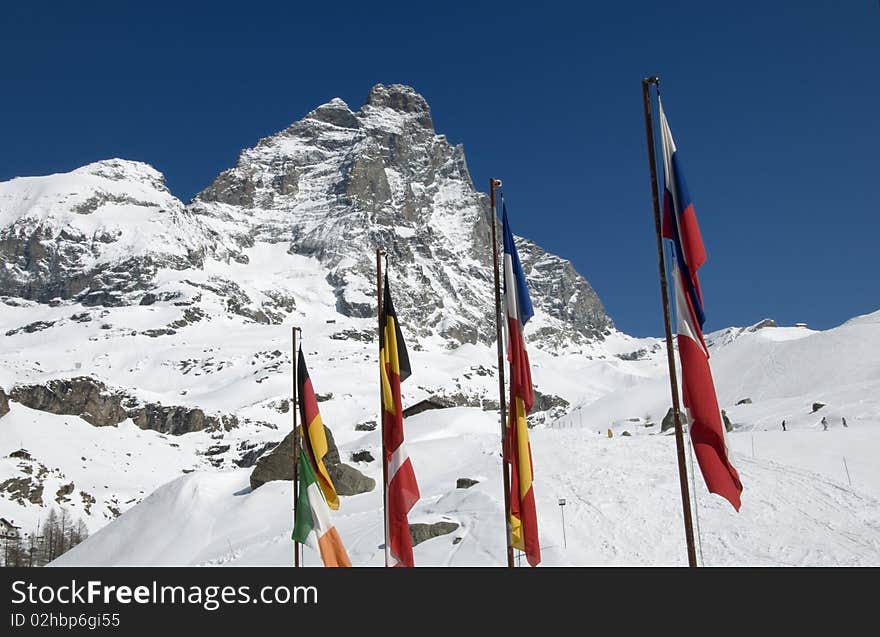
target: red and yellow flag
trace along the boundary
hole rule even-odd
[[[530,565],[535,566],[541,561],[533,483],[533,469],[528,430],[527,417],[533,403],[534,395],[529,363],[522,332],[526,323],[534,313],[515,243],[508,223],[506,209],[502,201],[504,245],[504,294],[510,375],[510,399],[506,435],[505,460],[510,464],[510,521],[512,546],[524,552]]]
[[[306,452],[314,468],[317,481],[329,507],[335,510],[339,508],[339,500],[336,491],[323,460],[328,450],[328,444],[326,434],[317,403],[316,397],[301,348],[298,354],[298,369],[297,373],[298,385],[299,407],[303,430],[303,441]]]
[[[397,319],[386,274],[384,284],[384,293],[382,311],[380,318],[380,373],[381,381],[384,459],[387,480],[385,510],[386,520],[386,566],[414,566],[414,562],[410,531],[407,514],[420,498],[419,489],[404,441],[403,416],[400,385],[411,373],[407,350]]]

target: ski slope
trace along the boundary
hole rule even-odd
[[[72,512],[85,518],[94,535],[55,562],[59,565],[179,564],[194,565],[288,565],[292,560],[291,484],[271,481],[251,493],[248,469],[235,469],[227,457],[219,470],[206,461],[206,449],[220,441],[231,446],[281,439],[290,417],[265,408],[289,389],[289,362],[263,368],[257,350],[286,349],[287,327],[244,325],[220,317],[183,329],[172,340],[151,340],[151,349],[105,350],[133,324],[141,328],[171,319],[114,307],[101,318],[116,329],[102,329],[98,322],[61,324],[51,330],[7,340],[5,376],[49,377],[71,360],[93,360],[105,378],[137,382],[143,395],[169,400],[184,383],[191,390],[176,399],[259,417],[275,427],[244,425],[231,431],[167,436],[125,423],[96,429],[79,418],[35,411],[13,402],[0,424],[0,468],[9,476],[23,468],[7,455],[23,446],[50,471],[43,486],[48,497],[62,484],[76,483]],[[708,565],[880,565],[880,429],[880,311],[825,331],[780,327],[728,330],[708,335],[719,400],[735,425],[727,440],[744,485],[742,512],[736,514],[726,501],[707,493],[698,474],[692,482],[699,529],[701,563]],[[531,349],[535,385],[579,405],[557,421],[531,429],[543,565],[679,565],[686,564],[674,437],[658,433],[669,401],[664,352],[655,339],[634,339],[616,332],[588,354],[553,354]],[[454,532],[430,539],[415,547],[416,564],[462,566],[503,564],[504,557],[498,414],[472,406],[423,412],[406,420],[407,442],[423,496],[410,515],[411,523],[455,522]],[[373,345],[327,338],[329,330],[368,329],[367,320],[336,318],[337,324],[321,322],[331,311],[332,298],[317,270],[301,279],[315,312],[300,308],[311,338],[305,345],[316,390],[335,395],[320,406],[326,423],[332,428],[344,462],[361,449],[379,457],[379,431],[356,431],[353,425],[375,414]],[[492,398],[498,381],[473,370],[493,367],[494,349],[477,344],[446,350],[437,345],[411,351],[414,374],[403,386],[406,405],[446,388]],[[381,491],[344,498],[333,516],[355,565],[383,565]],[[3,514],[31,524],[47,511],[2,499]],[[194,377],[171,371],[168,361],[201,358]],[[351,463],[381,484],[381,466],[375,461]],[[87,517],[77,497],[82,489],[98,500]],[[40,306],[46,320],[59,320],[62,309]],[[650,350],[639,360],[622,360],[617,356],[639,349]],[[63,350],[56,341],[75,330],[79,337]],[[10,308],[7,324],[21,324],[15,315],[35,308]],[[455,488],[458,477],[480,481],[469,489]],[[318,557],[306,548],[305,565],[318,565]],[[564,535],[558,498],[566,498]],[[826,404],[813,413],[813,402]]]
[[[539,526],[544,566],[590,565],[594,566],[687,565],[673,436],[604,437],[584,429],[564,430],[545,429],[532,431]],[[841,445],[880,445],[880,431],[875,430],[846,441],[847,431],[808,432],[813,441],[802,440],[800,464],[815,464],[810,470],[737,452],[733,455],[745,486],[741,513],[736,513],[726,501],[707,493],[700,480],[695,481],[701,565],[809,566],[880,565],[880,500],[876,498],[877,482],[863,490],[825,474],[821,447],[830,439]],[[271,482],[250,493],[246,469],[219,473],[198,472],[178,478],[56,561],[54,565],[291,565],[291,483]],[[505,561],[500,464],[494,418],[465,407],[450,422],[442,412],[429,412],[411,419],[409,450],[423,494],[410,516],[411,523],[447,520],[461,525],[455,531],[415,546],[416,565],[451,566],[503,565]],[[355,566],[382,566],[384,555],[379,491],[342,499],[341,509],[332,515]],[[320,558],[309,548],[304,549],[304,566],[320,566]],[[468,490],[454,488],[458,476],[481,480]],[[557,499],[565,497],[565,534]],[[750,437],[752,433],[738,433],[730,438]]]
[[[727,330],[709,335],[719,400],[735,425],[726,438],[744,485],[742,510],[738,513],[724,500],[707,492],[699,473],[690,480],[699,535],[699,561],[706,565],[770,565],[785,566],[880,565],[880,469],[875,461],[880,444],[880,311],[825,331],[779,327]],[[594,357],[549,355],[535,349],[533,357],[535,383],[570,397],[581,396],[581,406],[557,421],[531,430],[543,565],[682,565],[686,563],[674,436],[658,432],[669,401],[661,348],[642,360],[620,360],[611,353],[631,349],[634,340],[610,340]],[[292,485],[274,481],[250,492],[247,469],[216,471],[206,467],[172,480],[61,558],[56,565],[90,564],[285,565],[291,563]],[[462,566],[503,564],[505,558],[498,413],[471,407],[427,411],[406,419],[407,443],[423,496],[410,515],[410,523],[455,522],[458,529],[415,546],[416,564]],[[352,408],[367,416],[374,400],[370,380],[375,368],[369,354],[349,353],[341,361],[330,355],[311,365],[313,381],[320,390],[349,388],[345,399],[322,404],[326,423],[334,429],[343,459],[363,448],[379,457],[379,432],[352,432]],[[355,565],[382,566],[384,557],[380,491],[345,497],[334,519]],[[469,346],[444,353],[413,351],[414,375],[404,386],[405,402],[412,403],[420,388],[461,376],[477,362],[490,368],[493,351],[486,347]],[[381,467],[377,461],[355,465],[381,485]],[[491,393],[492,377],[468,378]],[[458,477],[480,481],[469,489],[455,488]],[[318,557],[306,548],[304,564],[318,565]],[[566,498],[564,532],[558,498]],[[819,422],[824,414],[829,420],[827,432]],[[580,382],[579,394],[565,391]],[[813,413],[813,401],[826,404]],[[349,379],[364,376],[362,385]],[[788,432],[778,425],[786,418]]]

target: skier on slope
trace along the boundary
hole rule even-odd
[[[826,416],[825,418],[824,416],[821,421],[821,423],[823,426],[823,430],[827,430],[828,429]]]

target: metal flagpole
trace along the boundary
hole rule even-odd
[[[386,253],[384,249],[378,248],[376,252],[376,261],[377,309],[379,340],[380,364],[379,387],[380,401],[379,420],[382,456],[383,478],[383,518],[385,545],[385,566],[388,567],[388,526],[387,469],[386,452],[384,430],[384,403],[382,395],[382,383],[381,368],[383,364],[381,359],[383,327],[382,323],[383,301],[382,272],[381,259]]]
[[[663,250],[654,140],[653,124],[650,95],[650,86],[655,85],[659,91],[659,77],[654,76],[642,79],[642,87],[652,193],[660,279],[664,318],[667,353],[671,390],[682,504],[689,566],[696,567],[696,555],[688,486],[683,433],[680,418],[680,410],[677,378],[675,367],[665,266]]]
[[[297,430],[297,408],[298,389],[297,374],[298,370],[297,347],[296,331],[302,331],[297,327],[292,327],[293,371],[293,388],[291,409],[293,413],[293,487],[294,513],[294,529],[296,522],[296,512],[299,489],[298,477],[299,467],[299,436]],[[294,540],[294,567],[300,567],[300,546],[298,541]]]
[[[505,539],[507,558],[507,567],[514,568],[514,562],[510,523],[510,481],[506,459],[507,455],[506,410],[504,370],[504,359],[501,323],[502,319],[499,270],[496,231],[496,188],[501,186],[502,182],[496,179],[490,178],[491,230],[492,256],[493,262],[496,332],[498,366],[500,419],[501,427],[502,466],[505,512]]]

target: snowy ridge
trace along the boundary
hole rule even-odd
[[[168,190],[160,173],[144,163],[116,159],[91,164],[68,173],[39,177],[22,177],[0,184],[0,257],[5,267],[0,268],[0,293],[44,302],[75,297],[91,304],[124,302],[121,295],[148,287],[158,264],[177,268],[201,265],[206,254],[218,250],[206,228]]]

